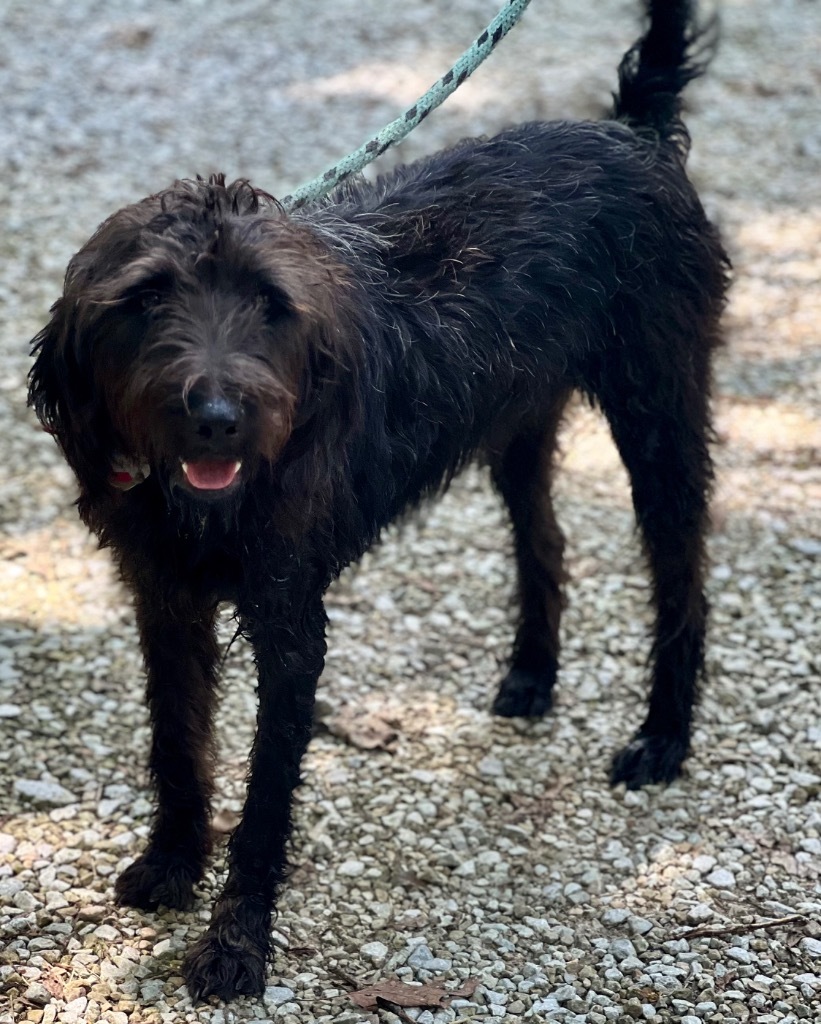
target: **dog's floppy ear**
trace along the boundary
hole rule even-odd
[[[116,212],[101,224],[79,252],[71,259],[65,277],[63,295],[52,307],[50,321],[34,339],[32,351],[35,361],[29,375],[29,405],[33,407],[43,427],[55,436],[82,488],[81,511],[88,501],[110,493],[109,480],[117,444],[95,363],[94,337],[99,333],[101,312],[107,304],[95,294],[95,288],[105,276],[135,255],[140,229],[159,213],[161,197],[151,196],[139,203]]]
[[[85,346],[76,304],[68,287],[66,293],[52,306],[50,322],[34,339],[32,350],[35,361],[29,375],[28,400],[44,429],[53,434],[85,492],[91,496],[104,488],[111,469],[110,432],[96,389],[90,355]]]

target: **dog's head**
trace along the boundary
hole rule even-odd
[[[148,467],[171,503],[200,509],[236,501],[249,481],[274,467],[293,435],[334,403],[330,395],[356,362],[351,340],[355,333],[344,329],[345,270],[313,232],[286,216],[270,197],[241,180],[227,187],[222,177],[183,183],[112,215],[68,265],[63,297],[54,305],[50,322],[35,340],[29,399],[44,426],[55,434],[89,501],[122,483],[123,465]]]

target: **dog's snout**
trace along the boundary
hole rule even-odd
[[[239,402],[220,395],[189,399],[189,412],[193,432],[202,439],[215,441],[238,435],[242,416],[242,408]]]

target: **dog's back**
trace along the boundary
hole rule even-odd
[[[373,532],[427,491],[438,489],[477,449],[504,446],[510,408],[549,401],[552,392],[576,388],[601,405],[614,382],[613,351],[638,364],[634,375],[664,382],[668,368],[687,358],[704,361],[718,341],[718,322],[727,285],[725,253],[684,170],[689,138],[681,116],[681,91],[705,69],[696,52],[706,35],[696,27],[691,0],[649,0],[647,31],[620,61],[618,94],[608,117],[598,122],[558,121],[523,123],[489,138],[472,138],[381,177],[375,184],[360,182],[340,188],[329,204],[297,214],[302,222],[323,234],[357,282],[367,279],[355,302],[368,311],[361,336],[383,367],[393,367],[367,404],[381,403],[367,448],[369,465],[384,456],[370,502],[357,495],[357,508],[370,510]]]

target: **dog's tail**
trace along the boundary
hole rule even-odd
[[[717,21],[714,17],[701,26],[697,21],[695,0],[644,0],[648,25],[647,31],[625,55],[618,69],[619,90],[614,98],[613,117],[629,124],[637,130],[648,129],[662,138],[678,140],[687,146],[688,137],[680,118],[682,92],[688,83],[702,74],[711,60],[717,44]]]

